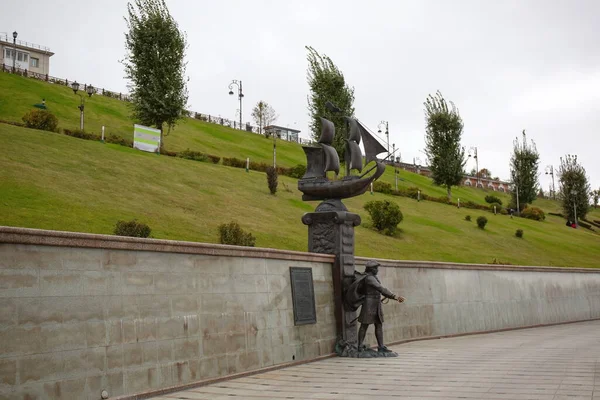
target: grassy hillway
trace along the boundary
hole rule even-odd
[[[307,230],[300,220],[303,213],[312,211],[317,204],[303,202],[295,179],[280,176],[279,191],[275,197],[269,194],[264,173],[163,156],[159,156],[116,145],[78,139],[62,135],[0,124],[0,146],[3,155],[0,159],[0,225],[111,234],[117,220],[135,218],[150,225],[153,237],[217,243],[217,228],[219,224],[235,220],[257,237],[256,246],[305,251],[307,246]],[[372,196],[367,194],[344,201],[348,209],[361,215],[363,224],[356,229],[356,255],[382,258],[487,263],[494,261],[528,265],[600,267],[600,236],[584,229],[568,229],[561,218],[549,216],[544,223],[433,203],[376,193]],[[398,204],[405,216],[396,237],[386,237],[369,229],[369,218],[362,206],[371,199],[387,199]],[[418,186],[433,196],[444,191],[432,185],[429,179],[402,171],[402,186]],[[461,188],[453,192],[463,199],[481,202],[486,192],[471,188]],[[488,216],[489,222],[484,231],[478,229],[474,220],[480,215]],[[5,104],[7,96],[1,91],[0,118],[7,119]],[[383,179],[393,184],[393,170],[389,167]],[[542,209],[558,208],[555,202],[543,201]],[[518,227],[524,230],[524,239],[518,239],[513,234]],[[298,145],[289,144],[295,148],[289,153],[302,152]],[[596,210],[590,217],[600,219],[600,213]],[[467,213],[473,217],[472,223],[464,220]],[[201,139],[204,130],[194,134]],[[250,134],[258,141],[263,140],[260,136]],[[233,129],[231,135],[242,133]],[[32,104],[37,100],[25,100]]]
[[[165,148],[171,151],[194,150],[223,157],[233,157],[244,159],[250,157],[251,161],[272,163],[272,150],[273,142],[263,136],[187,117],[177,125],[164,139]],[[69,87],[58,85],[7,73],[0,73],[0,120],[22,122],[22,116],[45,97],[48,110],[58,117],[60,128],[79,129],[80,113],[77,107],[80,103],[80,99]],[[112,134],[133,140],[133,124],[127,102],[99,95],[89,97],[80,89],[80,93],[85,95],[85,130],[99,135],[104,124],[106,135]],[[277,140],[277,161],[280,166],[291,167],[305,162],[304,154],[299,144]]]

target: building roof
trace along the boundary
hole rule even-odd
[[[275,125],[268,125],[270,126],[266,126],[265,129],[276,129],[285,130],[297,133],[302,132],[299,130],[293,129],[288,127],[284,127]]]
[[[16,40],[14,44],[12,39],[7,36],[0,36],[0,44],[11,47],[17,45],[15,46],[19,49],[32,50],[36,52],[46,54],[51,56],[55,54],[47,47],[32,43],[20,40]]]

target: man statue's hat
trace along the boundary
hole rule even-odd
[[[376,268],[376,267],[380,266],[380,263],[374,260],[370,260],[365,264],[365,268],[368,269]]]

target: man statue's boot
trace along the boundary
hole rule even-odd
[[[387,353],[391,353],[392,351],[387,348],[383,343],[383,331],[382,324],[376,324],[375,329],[375,333],[378,345],[378,352]]]
[[[358,344],[357,348],[359,352],[364,350],[363,348],[363,344],[366,334],[368,326],[369,325],[363,324],[362,323],[360,329],[359,327],[358,338]]]

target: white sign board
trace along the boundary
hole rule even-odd
[[[159,152],[160,146],[160,135],[161,131],[157,129],[135,124],[134,127],[134,143],[133,147],[143,151],[152,152]]]

